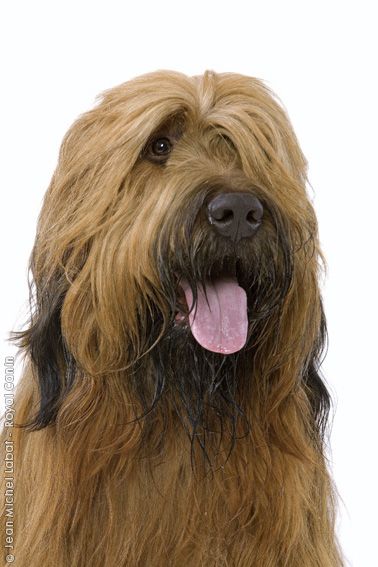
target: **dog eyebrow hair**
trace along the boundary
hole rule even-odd
[[[163,165],[169,160],[169,155],[164,159],[154,159],[151,155],[148,159],[148,154],[149,148],[152,142],[160,138],[164,138],[165,137],[169,139],[174,149],[174,145],[180,140],[184,133],[185,126],[185,122],[182,111],[180,111],[163,119],[161,123],[149,136],[139,155],[140,160],[146,158],[150,161],[158,165]]]

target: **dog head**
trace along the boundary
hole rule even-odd
[[[23,333],[21,343],[29,349],[39,380],[42,405],[33,425],[39,429],[54,421],[64,399],[82,374],[99,381],[127,374],[145,412],[152,410],[165,391],[176,391],[174,405],[182,404],[192,425],[202,423],[206,406],[223,415],[243,413],[240,400],[253,397],[267,408],[278,405],[297,387],[305,388],[318,423],[323,421],[329,399],[316,370],[325,332],[317,280],[319,252],[316,217],[306,192],[306,164],[285,111],[270,90],[256,79],[235,74],[206,72],[203,76],[190,77],[174,72],[156,72],[135,79],[104,93],[96,107],[76,121],[63,140],[59,162],[44,201],[31,262],[35,302],[30,328]]]

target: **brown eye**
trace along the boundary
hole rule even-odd
[[[155,156],[160,157],[164,157],[168,155],[171,151],[172,147],[172,145],[169,139],[165,137],[164,137],[154,140],[151,144],[151,153]]]
[[[168,159],[174,147],[175,138],[168,136],[157,135],[148,142],[145,148],[141,154],[142,159],[146,159],[151,162],[157,164],[164,165]]]

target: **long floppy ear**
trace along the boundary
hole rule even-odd
[[[21,333],[14,333],[13,339],[18,342],[20,346],[28,352],[33,366],[33,371],[38,382],[40,395],[39,410],[30,422],[20,425],[33,429],[41,429],[54,422],[58,411],[61,398],[71,386],[75,372],[75,363],[73,358],[66,348],[61,329],[61,310],[66,291],[66,282],[62,284],[62,278],[54,278],[41,290],[37,290],[34,297],[34,307],[29,328]]]
[[[322,303],[320,303],[321,315],[319,334],[305,372],[303,379],[311,405],[314,423],[321,439],[325,435],[331,404],[331,398],[327,388],[321,375],[320,368],[322,362],[323,354],[327,344],[327,331],[325,315]]]

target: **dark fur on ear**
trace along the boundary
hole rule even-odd
[[[62,284],[60,278],[54,278],[40,293],[37,289],[34,299],[35,306],[32,312],[31,323],[28,329],[22,332],[14,333],[13,338],[21,347],[29,352],[35,374],[39,385],[40,403],[38,412],[31,421],[20,425],[35,430],[39,430],[53,423],[56,417],[62,396],[66,394],[72,383],[75,372],[75,365],[74,360],[67,349],[61,331],[61,310],[66,290],[66,284]]]
[[[323,439],[326,433],[328,418],[331,407],[331,398],[320,371],[320,367],[324,358],[323,354],[327,346],[327,328],[324,310],[321,302],[321,317],[320,328],[317,342],[315,343],[314,348],[303,378],[311,405],[315,425],[320,438]]]

